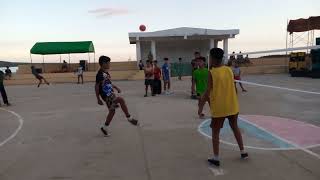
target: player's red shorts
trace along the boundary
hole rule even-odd
[[[234,79],[237,80],[241,80],[241,77],[239,76],[234,76]]]

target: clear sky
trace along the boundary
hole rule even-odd
[[[152,31],[180,27],[194,27],[214,29],[240,29],[240,34],[229,43],[230,51],[252,51],[281,48],[285,48],[286,28],[287,19],[305,18],[320,15],[320,0],[226,0],[222,1],[212,0],[92,0],[55,0],[51,1],[29,0],[0,0],[0,60],[19,61],[30,61],[29,51],[35,42],[44,41],[70,41],[93,40],[98,56],[103,54],[111,56],[115,60],[126,60],[130,57],[135,60],[135,46],[128,43],[128,32],[138,31],[139,24],[145,24],[148,31]],[[86,58],[86,55],[74,55],[72,59]],[[48,56],[49,61],[54,61],[60,57],[57,56]],[[41,61],[41,57],[34,56],[35,61]]]

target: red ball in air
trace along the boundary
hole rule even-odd
[[[144,25],[140,25],[139,29],[141,29],[139,30],[143,32],[146,31],[146,26]]]

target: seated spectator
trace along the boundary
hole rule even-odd
[[[12,73],[9,67],[10,66],[5,67],[7,68],[5,71],[5,79],[11,79]]]
[[[237,54],[237,60],[243,60],[243,56],[241,51],[240,51],[238,56]]]
[[[235,54],[234,56],[235,52],[234,51],[230,57],[231,62],[232,61],[235,60]]]
[[[63,59],[62,70],[63,72],[67,72],[68,70],[68,65],[66,61],[64,60]]]
[[[248,54],[247,54],[244,60],[245,63],[247,64],[251,64],[251,62],[248,56]]]

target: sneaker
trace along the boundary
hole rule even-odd
[[[144,97],[148,97],[147,93],[146,95],[145,93]]]
[[[105,137],[109,137],[110,135],[107,130],[106,128],[102,127],[100,129],[102,133],[103,133]]]
[[[220,166],[220,161],[218,160],[216,160],[212,158],[213,159],[208,159],[208,161],[209,163],[218,167]]]
[[[131,124],[136,126],[139,125],[138,122],[139,121],[132,118],[131,120],[128,120]]]
[[[248,159],[249,155],[248,157],[248,153],[241,153],[241,159]]]

